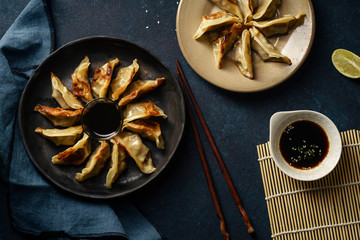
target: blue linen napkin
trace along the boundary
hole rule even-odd
[[[138,211],[132,204],[125,200],[119,200],[120,207],[116,208],[116,212],[106,203],[77,198],[70,194],[66,194],[49,184],[38,172],[34,167],[27,155],[22,142],[17,121],[17,108],[21,94],[29,78],[35,69],[52,51],[53,39],[53,32],[46,1],[38,0],[32,0],[4,35],[0,41],[0,142],[0,178],[8,183],[10,218],[15,229],[25,233],[46,238],[107,238],[150,239],[162,239],[156,230]]]

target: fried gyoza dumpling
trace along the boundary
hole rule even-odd
[[[124,92],[127,87],[131,82],[136,73],[139,69],[139,66],[136,58],[131,65],[127,67],[121,68],[118,72],[116,77],[112,80],[110,85],[109,96],[111,100],[116,101],[123,92]]]
[[[61,108],[55,108],[38,104],[37,104],[34,110],[38,112],[52,122],[54,126],[67,127],[69,127],[79,123],[81,117],[82,109],[74,110],[65,110]]]
[[[284,34],[288,33],[289,30],[297,24],[302,23],[304,16],[305,18],[305,14],[300,13],[299,15],[293,16],[287,15],[273,20],[267,21],[258,21],[260,22],[251,21],[246,25],[250,26],[254,26],[260,30],[266,37],[269,37],[275,35]]]
[[[81,165],[90,154],[91,152],[91,141],[89,136],[85,133],[84,132],[82,139],[81,139],[73,146],[58,154],[57,155],[52,157],[52,160],[53,164],[64,165]]]
[[[115,58],[102,66],[102,67],[95,69],[94,75],[91,84],[91,88],[93,92],[94,97],[98,98],[98,97],[102,98],[106,97],[107,92],[115,66],[119,64],[119,59]]]
[[[137,133],[142,137],[150,139],[152,141],[156,142],[157,149],[158,148],[163,150],[164,148],[164,141],[161,132],[160,124],[157,122],[153,120],[149,119],[140,119],[135,121],[127,123],[124,124],[124,128],[125,128],[133,132]]]
[[[246,28],[242,33],[242,35],[240,39],[236,42],[234,46],[235,52],[235,58],[234,60],[236,65],[244,76],[249,78],[253,78],[253,69],[252,65],[251,48],[250,39],[251,39],[249,31]]]
[[[202,16],[202,20],[199,26],[197,31],[194,36],[194,40],[199,38],[206,32],[211,31],[224,26],[233,24],[234,23],[240,22],[240,19],[228,13],[224,10],[217,12],[210,15],[208,15]]]
[[[79,109],[83,108],[83,106],[79,100],[71,93],[61,81],[55,74],[51,72],[52,92],[52,97],[60,104],[61,108],[66,109]]]
[[[240,0],[241,7],[243,12],[244,22],[246,23],[252,20],[253,16],[253,14],[258,6],[258,0]]]
[[[134,159],[136,164],[141,171],[146,174],[149,174],[155,171],[156,169],[153,164],[150,149],[148,148],[143,144],[141,139],[139,135],[135,133],[122,131],[118,135],[114,137],[114,140],[126,150],[130,157]]]
[[[262,0],[260,3],[258,8],[256,12],[253,16],[253,20],[254,19],[258,21],[260,20],[264,20],[273,18],[279,5],[281,4],[281,0]]]
[[[130,84],[129,86],[123,94],[123,96],[119,102],[118,106],[122,107],[124,106],[136,98],[146,93],[151,91],[161,85],[165,80],[165,78],[158,78],[155,80],[138,80]]]
[[[161,108],[155,105],[152,101],[147,101],[149,102],[140,102],[126,105],[125,109],[123,111],[123,119],[124,124],[138,119],[146,119],[150,117],[161,117],[165,119],[167,118],[167,116]]]
[[[99,174],[104,167],[107,160],[109,159],[110,155],[110,145],[105,141],[98,141],[101,143],[91,155],[87,163],[86,164],[85,168],[82,169],[81,173],[76,173],[75,177],[77,181],[81,182],[85,180],[95,176]]]
[[[244,30],[245,26],[240,23],[235,23],[228,29],[224,30],[218,38],[214,40],[212,44],[214,57],[217,68],[221,68],[221,66],[222,60],[226,53],[230,50],[233,45],[233,44],[238,38],[243,30]]]
[[[88,68],[90,64],[89,59],[86,55],[85,57],[80,63],[71,76],[72,80],[72,89],[74,96],[78,97],[85,102],[88,102],[93,99],[91,92],[90,84],[88,76]]]
[[[127,168],[126,159],[127,155],[123,147],[118,144],[117,143],[114,139],[110,139],[110,141],[113,145],[112,146],[112,151],[111,155],[110,168],[107,174],[106,181],[106,186],[109,190],[110,189],[112,188],[112,184],[116,181],[120,174]]]
[[[56,144],[58,146],[63,145],[70,146],[74,145],[76,141],[80,138],[83,132],[83,130],[82,126],[75,126],[64,129],[44,129],[40,127],[35,128],[35,132],[40,134],[40,135]]]
[[[254,27],[250,29],[251,38],[252,38],[251,44],[252,48],[260,57],[263,61],[268,61],[283,62],[288,64],[291,65],[291,60],[287,57],[283,55],[269,43],[263,34]]]
[[[238,17],[239,17],[241,23],[242,21],[243,23],[243,18],[239,5],[237,4],[237,0],[209,0],[212,2],[222,9],[223,9],[229,12]]]

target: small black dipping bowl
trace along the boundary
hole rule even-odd
[[[107,98],[97,98],[88,102],[85,106],[82,112],[81,117],[81,123],[84,130],[89,136],[95,139],[100,140],[107,140],[113,137],[118,134],[122,127],[123,119],[121,108],[119,107],[117,103]]]

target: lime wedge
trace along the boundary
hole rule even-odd
[[[360,57],[357,55],[347,50],[343,49],[336,49],[332,54],[332,62],[335,68],[342,74],[347,77],[355,79],[360,77]]]

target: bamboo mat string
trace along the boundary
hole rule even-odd
[[[257,146],[258,158],[264,188],[265,198],[269,216],[272,238],[277,240],[318,239],[360,239],[360,132],[357,130],[351,130],[341,133],[343,148],[342,154],[339,162],[335,169],[328,175],[321,179],[314,181],[300,181],[290,178],[279,170],[272,159],[269,147],[269,143],[262,144]]]
[[[271,196],[265,197],[266,202],[267,201],[273,198],[295,194],[305,192],[320,190],[324,190],[336,188],[349,187],[347,186],[359,185],[360,183],[360,182],[354,182],[352,183],[344,184],[340,185],[330,186],[320,187],[305,189],[295,190],[291,192],[284,192],[277,194]]]

